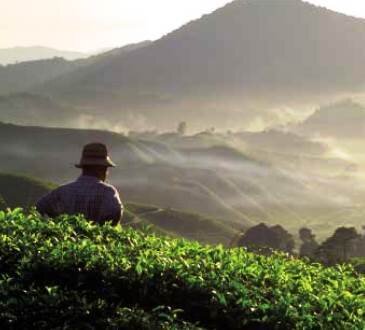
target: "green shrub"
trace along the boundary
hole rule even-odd
[[[77,216],[64,216],[54,220],[44,219],[34,213],[24,214],[20,209],[8,213],[0,212],[0,328],[35,328],[83,329],[98,328],[121,329],[193,329],[199,327],[207,329],[327,329],[364,329],[365,287],[365,277],[356,277],[352,266],[338,266],[334,268],[325,268],[317,264],[312,264],[279,254],[268,257],[256,255],[241,249],[225,249],[221,246],[203,246],[195,242],[160,237],[147,231],[138,231],[128,228],[106,226],[96,226]]]

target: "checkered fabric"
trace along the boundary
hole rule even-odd
[[[47,195],[43,197],[37,202],[36,207],[40,214],[55,217],[62,214],[67,214],[71,215],[78,214],[83,214],[88,219],[100,223],[111,220],[115,225],[120,221],[123,214],[123,205],[121,202],[118,191],[112,186],[94,177],[88,176],[81,176],[75,181],[64,185],[54,190]]]

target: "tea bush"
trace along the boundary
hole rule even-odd
[[[365,278],[356,276],[352,266],[338,266],[334,268],[325,268],[318,264],[311,264],[280,254],[268,257],[256,255],[241,249],[225,249],[221,246],[203,246],[195,242],[158,236],[146,230],[139,231],[129,228],[94,225],[79,216],[62,216],[54,220],[45,219],[34,213],[25,214],[18,209],[0,213],[0,328],[5,329],[48,328],[63,329],[223,329],[364,329],[365,289]]]

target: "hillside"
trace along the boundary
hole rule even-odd
[[[291,128],[290,129],[304,135],[324,137],[330,137],[340,139],[363,139],[365,136],[365,107],[361,104],[348,99],[340,102],[321,107],[315,111],[312,115],[303,122]]]
[[[289,132],[284,132],[277,130],[268,130],[260,132],[240,132],[233,134],[233,138],[238,139],[240,142],[244,143],[251,149],[259,151],[278,152],[295,155],[320,156],[327,153],[329,151],[329,147],[325,144],[315,141],[315,142],[296,134]]]
[[[225,249],[221,246],[213,247],[178,239],[167,238],[142,231],[104,226],[93,226],[82,218],[74,217],[65,217],[52,221],[46,221],[36,215],[14,212],[0,213],[0,233],[1,283],[0,323],[3,328],[71,328],[160,329],[240,329],[363,329],[365,325],[363,315],[365,289],[364,280],[350,266],[326,267],[277,254],[270,257],[259,256],[242,249]]]
[[[91,127],[94,123],[88,119],[87,115],[71,107],[56,102],[52,98],[43,96],[35,95],[27,93],[18,93],[0,97],[0,122],[14,123],[22,125],[42,125],[52,127],[78,127],[89,124]]]
[[[117,56],[96,67],[91,66],[81,73],[71,73],[36,90],[62,99],[75,106],[87,107],[97,116],[104,117],[107,110],[109,122],[118,122],[133,128],[141,117],[151,126],[169,129],[181,120],[191,121],[193,128],[216,126],[221,128],[246,127],[253,119],[273,117],[263,110],[279,105],[295,104],[327,98],[339,92],[343,93],[360,90],[364,79],[363,58],[365,54],[365,21],[344,15],[297,0],[260,1],[236,0],[211,14],[189,23],[147,46],[122,56]]]
[[[157,207],[144,205],[133,203],[126,203],[126,211],[123,218],[123,224],[136,228],[142,228],[145,226],[150,226],[155,230],[160,233],[175,237],[183,238],[209,244],[221,244],[228,246],[238,232],[243,229],[243,226],[236,222],[233,222],[214,219],[194,213],[185,212],[172,209],[164,209]]]
[[[318,153],[319,147],[314,148],[316,156],[306,158],[293,154],[281,154],[277,152],[263,154],[259,149],[247,148],[236,142],[232,135],[205,133],[194,136],[158,135],[150,139],[126,136],[106,131],[31,127],[0,124],[0,151],[2,155],[0,171],[14,173],[22,173],[60,184],[76,177],[80,172],[72,165],[78,162],[83,145],[93,141],[99,141],[107,144],[111,152],[111,156],[118,166],[110,172],[110,181],[120,189],[123,199],[132,202],[201,215],[208,218],[218,219],[229,227],[249,226],[262,222],[282,225],[294,234],[301,226],[310,224],[319,237],[328,237],[335,228],[350,223],[357,227],[361,228],[363,215],[362,207],[365,194],[361,181],[346,169],[352,164],[336,158],[332,159]],[[267,140],[272,140],[270,134]]]
[[[112,125],[108,119],[97,118],[93,116],[93,112],[84,108],[79,109],[60,100],[56,100],[55,98],[28,91],[32,90],[36,86],[46,86],[48,82],[56,78],[61,80],[64,75],[73,72],[82,73],[90,67],[94,68],[103,66],[105,62],[133,51],[146,46],[150,44],[149,40],[135,44],[131,44],[99,54],[84,58],[71,61],[58,57],[49,59],[29,61],[3,66],[0,63],[0,121],[5,122],[24,125],[39,125],[48,127],[52,127],[56,126],[61,127],[94,128],[107,128],[118,131],[123,128],[119,125]]]
[[[145,41],[139,43],[127,45],[119,48],[113,49],[103,53],[91,56],[86,56],[86,53],[78,59],[65,57],[60,54],[60,56],[51,56],[45,59],[37,58],[23,62],[6,65],[5,66],[1,65],[1,48],[0,51],[0,95],[13,94],[28,91],[35,87],[35,86],[47,84],[47,82],[56,78],[56,77],[60,79],[64,74],[74,72],[82,68],[91,66],[93,67],[97,67],[106,61],[109,61],[115,57],[119,57],[127,53],[146,46],[151,42]]]
[[[26,170],[37,177],[44,178],[57,183],[67,180],[74,176],[77,172],[73,165],[79,160],[81,150],[83,146],[91,141],[101,141],[107,144],[115,156],[115,160],[121,168],[134,164],[149,164],[158,159],[159,155],[173,158],[174,153],[162,144],[156,143],[146,143],[142,141],[134,141],[122,135],[106,131],[87,129],[83,130],[55,128],[49,128],[33,126],[20,126],[9,124],[0,124],[0,148],[4,157],[1,168],[8,172],[24,172]]]
[[[100,141],[106,143],[112,152],[112,157],[118,165],[118,170],[112,172],[111,181],[120,187],[124,197],[130,200],[145,204],[157,205],[164,208],[172,207],[176,209],[205,214],[215,218],[239,220],[245,222],[245,216],[223,201],[214,192],[217,182],[216,173],[202,164],[193,168],[179,151],[159,142],[131,139],[119,134],[96,130],[82,130],[30,127],[0,124],[0,147],[4,160],[0,165],[0,170],[7,172],[21,172],[55,182],[60,183],[69,180],[79,174],[72,164],[78,161],[82,147],[91,141]],[[234,194],[231,188],[221,180],[222,184]]]
[[[4,66],[0,65],[0,95],[5,95],[11,93],[24,92],[32,87],[50,80],[69,72],[75,69],[79,65],[75,62],[68,61],[61,58],[53,58],[51,59],[32,61],[16,64]]]
[[[11,174],[0,173],[0,198],[2,202],[1,208],[9,207],[10,208],[14,208],[21,207],[26,209],[34,206],[36,201],[42,196],[51,190],[55,186],[49,183],[46,183],[36,179],[26,176]]]
[[[141,204],[131,203],[124,201],[125,207],[125,212],[122,221],[123,226],[130,226],[140,228],[144,226],[151,226],[154,231],[172,236],[180,237],[206,243],[216,244],[220,243],[228,246],[238,229],[242,229],[242,225],[230,221],[224,222],[197,214],[170,209],[165,209]],[[20,207],[26,209],[33,207],[38,199],[57,186],[56,185],[26,176],[21,175],[0,173],[0,209]]]
[[[238,132],[230,135],[233,145],[237,147],[241,146],[245,149],[247,154],[256,159],[292,173],[301,173],[307,175],[309,180],[313,182],[314,178],[318,176],[350,176],[360,173],[360,169],[357,162],[353,159],[349,157],[341,157],[340,149],[337,143],[328,143],[330,141],[314,139],[315,135],[303,135],[294,129],[292,131],[268,130],[260,132]]]
[[[140,42],[126,45],[121,47],[115,48],[112,49],[89,57],[85,59],[81,59],[75,62],[84,66],[89,65],[94,65],[98,63],[105,63],[103,62],[113,59],[111,58],[119,57],[125,54],[130,52],[147,46],[151,44],[152,42],[148,40],[147,40]]]

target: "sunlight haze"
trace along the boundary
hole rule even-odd
[[[92,51],[121,46],[126,44],[149,39],[154,40],[188,22],[212,11],[226,4],[230,0],[202,0],[198,1],[190,0],[157,0],[153,1],[141,0],[107,0],[103,1],[93,0],[34,0],[30,1],[18,0],[5,0],[0,2],[0,29],[1,33],[0,48],[5,48],[19,46],[31,46],[38,45],[76,51]],[[365,3],[357,0],[313,0],[309,2],[351,15],[359,17],[365,17]]]

